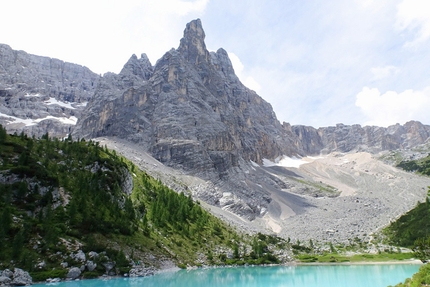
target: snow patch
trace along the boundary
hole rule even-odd
[[[28,94],[24,95],[24,97],[41,97],[41,95],[37,93],[38,94],[30,94],[26,93]]]
[[[290,157],[285,156],[281,158],[281,159],[278,163],[279,166],[287,167],[291,167],[298,168],[303,164],[307,163],[309,162],[302,159],[304,158]]]
[[[45,101],[44,103],[48,105],[56,105],[70,109],[75,109],[72,105],[71,103],[67,102],[62,102],[57,100],[57,99],[50,97],[49,100]]]
[[[263,165],[264,167],[268,167],[277,166],[277,165],[276,163],[264,158],[263,161]]]
[[[81,103],[76,103],[75,106],[80,107],[86,107],[88,103],[89,102],[83,102]]]
[[[11,116],[1,113],[0,112],[0,117],[3,117],[8,119],[6,121],[10,124],[17,124],[21,123],[25,125],[26,126],[32,126],[36,125],[41,122],[48,119],[52,119],[57,120],[65,124],[74,125],[76,125],[78,119],[74,116],[68,117],[70,118],[62,117],[58,117],[48,116],[43,118],[35,119],[22,119],[17,117]]]
[[[250,163],[251,161],[252,166],[257,167],[259,167],[259,165],[255,162],[251,160]]]
[[[275,159],[275,163],[267,159],[263,159],[263,165],[266,167],[279,166],[286,167],[299,168],[301,165],[312,162],[315,160],[323,158],[321,157],[307,157],[303,158],[293,157],[283,156]]]

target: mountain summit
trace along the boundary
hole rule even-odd
[[[144,145],[156,159],[172,167],[180,167],[188,171],[203,173],[210,178],[214,174],[223,179],[228,175],[228,170],[239,165],[240,160],[262,162],[262,158],[272,158],[296,152],[287,137],[283,135],[282,128],[275,115],[271,106],[254,92],[243,85],[235,74],[227,54],[223,49],[210,53],[206,48],[204,41],[205,34],[199,19],[188,23],[178,49],[169,50],[156,64],[152,71],[146,64],[146,77],[139,77],[140,81],[134,80],[133,85],[129,83],[130,75],[142,75],[141,69],[136,69],[137,57],[132,57],[118,76],[104,79],[107,83],[97,90],[94,99],[88,106],[87,112],[79,121],[74,131],[75,135],[88,138],[103,136],[119,136]]]

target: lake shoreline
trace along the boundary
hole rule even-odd
[[[346,262],[304,262],[294,261],[281,264],[254,265],[228,265],[220,266],[212,265],[214,266],[191,267],[184,269],[177,267],[171,267],[164,269],[160,269],[156,271],[153,275],[145,276],[138,276],[134,277],[117,275],[115,276],[103,275],[96,278],[82,278],[74,280],[61,279],[61,282],[85,281],[90,280],[108,280],[122,278],[137,278],[148,277],[153,276],[159,274],[172,272],[172,273],[184,270],[211,269],[226,268],[261,267],[290,266],[337,266],[360,265],[402,265],[400,264],[409,265],[420,265],[425,264],[418,260],[402,260],[380,261],[376,261],[372,262],[368,261]],[[33,285],[44,284],[50,283],[46,281],[41,281],[39,282],[33,282]]]
[[[215,287],[226,286],[236,286],[240,287],[253,286],[264,286],[269,283],[273,286],[308,286],[331,287],[366,287],[370,286],[381,287],[397,284],[412,276],[421,267],[415,259],[406,261],[361,262],[335,264],[331,263],[317,264],[301,264],[297,261],[286,264],[253,265],[243,266],[204,266],[197,268],[190,268],[181,270],[168,268],[154,274],[154,276],[138,277],[106,276],[93,279],[82,279],[72,284],[76,287],[104,287],[108,286],[127,287],[132,287],[141,282],[147,287],[156,286],[174,286],[178,287],[201,286]],[[47,287],[51,285],[44,282],[38,282],[38,287]],[[59,286],[67,286],[67,281],[62,281]]]

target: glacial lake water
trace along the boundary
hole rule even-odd
[[[33,286],[42,287],[46,286],[71,287],[166,287],[189,287],[193,286],[214,287],[303,287],[311,286],[316,287],[385,287],[399,283],[416,273],[421,265],[418,264],[374,264],[370,265],[322,265],[298,266],[243,267],[209,268],[191,270],[182,270],[175,272],[164,272],[151,277],[129,278],[117,278],[106,280],[97,279],[44,284],[36,284]]]

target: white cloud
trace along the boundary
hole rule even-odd
[[[398,123],[403,124],[408,121],[413,120],[417,120],[427,124],[430,122],[430,117],[428,111],[430,107],[430,87],[427,87],[421,91],[407,90],[400,93],[393,91],[388,91],[382,94],[377,88],[373,88],[363,87],[362,91],[356,95],[356,106],[360,108],[362,112],[368,119],[365,125],[388,126]]]
[[[400,71],[399,70],[397,67],[391,65],[387,65],[387,66],[371,68],[371,72],[373,75],[373,79],[376,80],[384,79],[396,74]]]
[[[9,29],[0,29],[0,42],[10,45],[13,49],[22,50],[32,54],[47,56],[87,66],[96,73],[104,73],[109,71],[118,73],[131,55],[136,54],[146,53],[153,64],[167,51],[179,44],[179,40],[186,23],[192,19],[200,17],[204,13],[209,0],[196,0],[192,1],[180,0],[129,0],[125,1],[85,0],[66,1],[44,0],[37,1],[29,0],[18,0],[5,3],[3,11],[9,11],[0,18],[0,27],[13,27]]]
[[[430,9],[428,9],[428,4],[429,4],[427,0],[404,0],[397,5],[397,26],[402,30],[408,30],[416,33],[415,38],[411,41],[407,41],[407,46],[413,46],[429,39],[430,35]]]
[[[247,75],[244,71],[244,66],[243,64],[237,55],[231,52],[228,52],[228,55],[233,66],[235,73],[244,85],[258,93],[261,89],[261,87],[259,83],[251,76]]]

